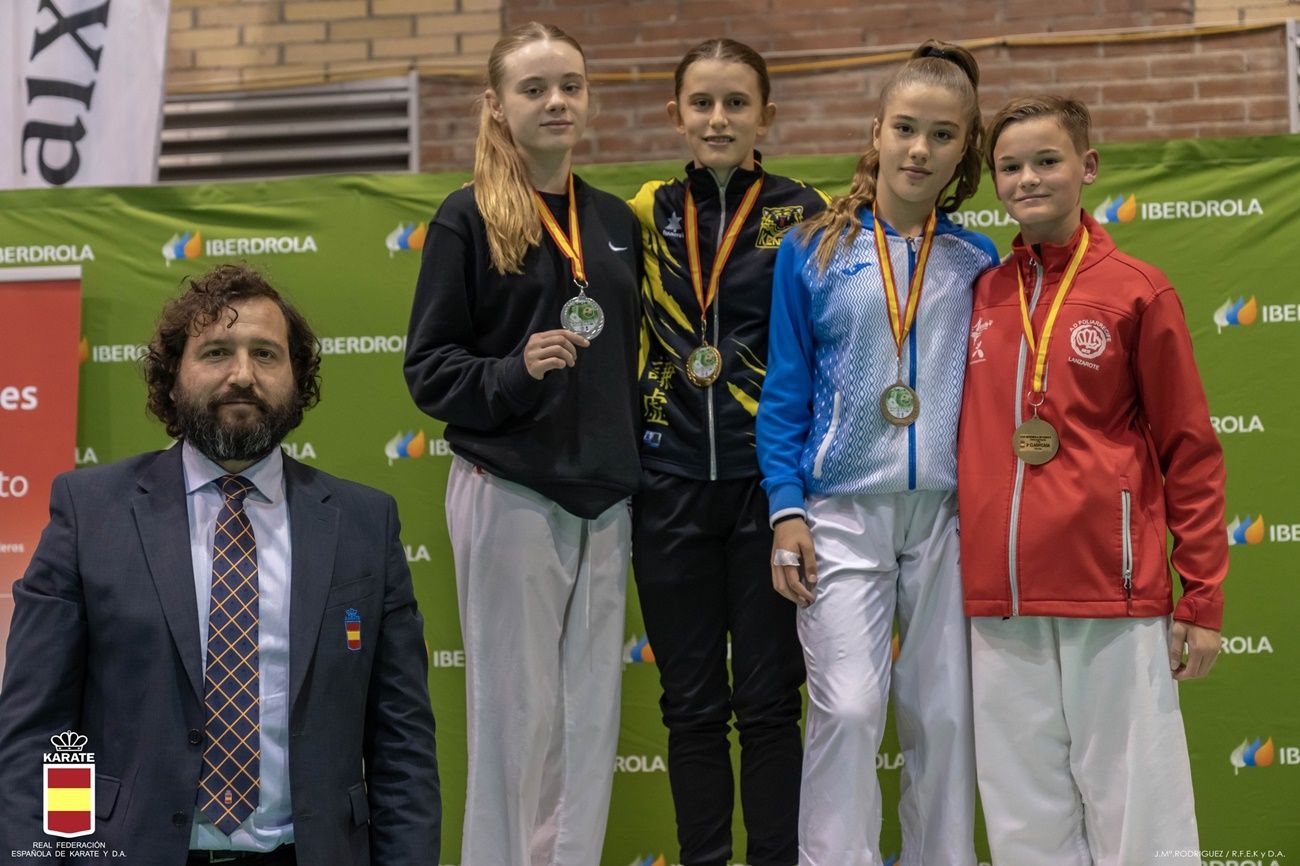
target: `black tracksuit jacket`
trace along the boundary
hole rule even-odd
[[[631,203],[641,227],[644,250],[642,349],[639,370],[642,432],[641,459],[645,468],[698,480],[727,480],[759,475],[754,443],[754,423],[765,375],[772,278],[777,248],[785,232],[824,209],[828,201],[822,193],[791,178],[740,169],[734,171],[722,191],[710,170],[697,168],[688,163],[684,179],[647,182]],[[717,295],[707,314],[708,342],[719,349],[723,357],[722,375],[711,387],[697,387],[685,376],[685,360],[702,341],[700,306],[690,280],[684,234],[685,189],[689,182],[698,215],[701,268],[705,287],[722,234],[750,186],[761,175],[764,183],[722,274]]]

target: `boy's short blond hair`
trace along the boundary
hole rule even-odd
[[[1077,151],[1081,155],[1090,149],[1089,141],[1091,118],[1088,108],[1078,99],[1053,95],[1041,95],[1016,98],[1007,103],[991,120],[985,138],[985,158],[990,169],[994,171],[994,149],[1003,130],[1011,124],[1039,117],[1054,117],[1070,138]]]

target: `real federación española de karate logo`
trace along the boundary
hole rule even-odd
[[[95,829],[95,754],[84,750],[89,740],[86,736],[70,731],[65,731],[50,738],[55,751],[43,753],[43,831],[48,835],[66,838],[73,838],[92,834]]]

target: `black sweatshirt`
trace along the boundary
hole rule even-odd
[[[470,186],[448,195],[429,226],[410,321],[404,370],[412,398],[424,412],[447,423],[445,436],[455,454],[497,476],[530,487],[578,517],[592,519],[636,490],[639,479],[636,365],[639,323],[640,230],[629,207],[617,197],[591,187],[574,176],[589,296],[598,302],[605,315],[604,331],[579,352],[575,366],[549,372],[539,381],[527,374],[522,350],[533,333],[560,328],[560,310],[576,293],[570,263],[544,229],[541,245],[527,250],[520,274],[502,275],[491,266],[485,225]],[[568,231],[568,196],[543,195],[562,230]]]

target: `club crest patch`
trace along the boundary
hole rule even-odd
[[[758,235],[755,248],[775,248],[779,247],[781,239],[788,230],[802,221],[804,217],[804,207],[800,205],[792,206],[763,207]]]
[[[1091,319],[1085,319],[1077,322],[1071,327],[1071,347],[1079,357],[1090,360],[1098,357],[1104,352],[1111,338],[1110,330],[1101,322]]]

